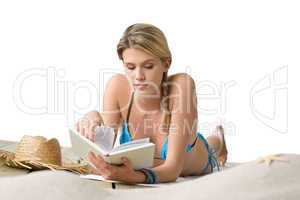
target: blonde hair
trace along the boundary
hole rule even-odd
[[[128,48],[137,48],[142,50],[154,56],[160,58],[161,62],[169,61],[169,64],[171,64],[172,58],[170,50],[165,36],[163,32],[158,28],[150,24],[141,23],[137,23],[130,26],[126,29],[117,46],[117,52],[120,60],[123,60],[123,51]],[[168,78],[167,72],[164,72],[161,83],[161,91],[162,95],[161,108],[163,109],[162,124],[164,129],[168,130],[170,121],[170,116],[168,95],[169,91],[167,80]]]

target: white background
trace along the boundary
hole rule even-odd
[[[299,108],[299,87],[300,23],[300,5],[295,1],[179,1],[116,1],[12,1],[0,1],[0,66],[1,70],[0,139],[17,141],[25,134],[59,138],[61,145],[69,145],[67,128],[72,126],[82,115],[90,110],[102,108],[103,93],[106,82],[113,73],[122,72],[122,65],[116,54],[116,45],[126,27],[134,23],[143,22],[154,24],[166,34],[173,56],[173,63],[169,74],[187,72],[194,78],[197,87],[199,120],[199,129],[206,136],[217,123],[222,123],[225,128],[230,161],[248,161],[269,153],[300,153],[299,134],[297,123]]]

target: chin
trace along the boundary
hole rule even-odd
[[[134,91],[137,93],[146,94],[150,94],[152,93],[148,91],[150,90],[146,90],[136,89],[135,87]]]

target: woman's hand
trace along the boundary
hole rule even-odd
[[[105,179],[119,181],[134,184],[134,183],[143,182],[143,174],[141,174],[137,171],[134,170],[129,160],[125,157],[122,158],[123,164],[124,165],[119,166],[113,165],[106,163],[104,159],[100,156],[96,156],[93,152],[89,152],[88,157],[89,161],[97,168],[92,168],[92,173],[95,174],[103,176]]]
[[[82,135],[90,140],[94,142],[95,140],[95,128],[100,125],[103,124],[103,120],[99,112],[95,111],[90,111],[92,112],[89,112],[76,123],[76,130]]]

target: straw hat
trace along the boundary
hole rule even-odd
[[[32,170],[40,170],[44,169],[57,170],[65,170],[70,171],[75,173],[84,174],[89,172],[89,168],[88,165],[85,165],[73,163],[67,163],[64,161],[62,161],[62,156],[60,146],[58,140],[54,138],[49,140],[44,137],[40,136],[31,136],[25,135],[17,145],[15,153],[10,152],[6,151],[0,150],[0,158],[4,159],[4,162],[7,166]]]

